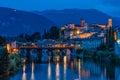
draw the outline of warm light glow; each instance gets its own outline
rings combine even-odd
[[[22,80],[27,80],[26,77],[26,73],[24,72],[23,71]]]
[[[70,44],[71,47],[74,47],[74,44]]]
[[[67,58],[68,57],[64,56],[64,80],[66,80],[66,74],[67,62]]]
[[[51,65],[49,61],[48,68],[48,80],[51,80]]]
[[[80,76],[81,70],[81,62],[79,58],[78,62],[78,66],[79,78],[81,80],[81,74]]]
[[[18,49],[13,49],[12,53],[18,54]]]
[[[57,63],[56,66],[56,80],[60,80],[60,72],[59,67],[59,63]]]
[[[32,60],[32,73],[34,73],[34,62]]]
[[[11,45],[9,44],[7,44],[7,49],[8,53],[11,53],[12,51]]]
[[[117,39],[116,32],[114,32],[114,40],[116,40]]]
[[[34,77],[34,62],[32,62],[32,71],[31,80],[35,80]]]
[[[80,32],[81,31],[77,30],[77,34],[80,34]]]
[[[67,58],[68,57],[64,56],[64,64],[68,63],[67,62]]]
[[[66,27],[61,27],[61,30],[64,30],[65,28]]]
[[[110,17],[108,20],[108,28],[112,27],[112,19]]]
[[[99,27],[105,29],[107,27],[104,25],[96,24],[92,24]]]
[[[92,33],[86,33],[80,34],[80,38],[88,38],[95,34],[95,32],[90,32]]]
[[[60,58],[59,56],[56,56],[56,61],[59,62]]]
[[[26,74],[25,69],[26,71],[26,65],[24,63],[23,67],[23,71],[22,80],[28,80],[26,78]]]
[[[23,71],[24,73],[26,69],[26,65],[24,63],[23,67]]]

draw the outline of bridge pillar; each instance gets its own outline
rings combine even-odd
[[[49,61],[52,62],[53,62],[53,58],[54,54],[53,56],[53,50],[52,49],[48,49]]]
[[[42,62],[41,61],[42,55],[42,49],[38,49],[38,63]]]
[[[30,63],[29,62],[31,61],[30,55],[30,51],[32,51],[30,49],[26,49],[27,53],[26,58],[26,62]]]

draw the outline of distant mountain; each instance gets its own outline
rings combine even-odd
[[[0,35],[7,36],[13,36],[18,35],[22,33],[32,33],[38,31],[42,33],[43,33],[43,31],[45,28],[48,29],[52,26],[56,25],[55,24],[55,23],[48,19],[40,15],[34,13],[22,11],[17,10],[13,9],[0,7]]]
[[[116,25],[120,25],[120,18],[115,18],[104,13],[95,9],[66,9],[62,10],[50,10],[40,11],[42,12],[35,11],[34,13],[41,15],[51,20],[57,24],[57,25],[61,26],[65,24],[71,23],[80,24],[80,20],[83,19],[85,19],[87,23],[92,24],[96,23],[101,24],[107,24],[108,20],[108,18],[113,18],[113,24]]]
[[[115,18],[104,13],[94,9],[72,9],[56,10],[49,10],[38,12],[40,11],[31,12],[27,12],[13,9],[0,7],[0,35],[7,36],[14,36],[18,35],[22,33],[28,33],[30,34],[37,31],[43,33],[44,29],[48,29],[52,26],[58,25],[56,26],[60,27],[65,24],[74,23],[79,25],[81,19],[85,19],[87,23],[91,24],[95,23],[102,24],[107,24],[108,17],[109,18],[113,18],[113,24],[116,25],[120,25],[120,18]]]

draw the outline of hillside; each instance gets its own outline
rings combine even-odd
[[[96,23],[103,24],[107,24],[108,17],[109,18],[113,18],[113,23],[115,25],[120,25],[119,21],[120,23],[120,18],[114,18],[113,17],[106,14],[102,12],[95,9],[65,9],[63,10],[50,10],[40,11],[42,12],[35,11],[34,13],[41,15],[51,20],[56,23],[56,24],[60,26],[66,24],[71,23],[80,24],[80,20],[83,19],[85,19],[87,23],[92,24]]]
[[[43,33],[43,31],[46,27],[48,30],[51,26],[55,25],[54,22],[53,22],[50,20],[40,15],[35,14],[30,12],[21,11],[8,8],[6,8],[0,7],[0,34],[4,36],[12,36],[19,35],[21,33],[32,33],[36,31],[38,31],[42,33]]]

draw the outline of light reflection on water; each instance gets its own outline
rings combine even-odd
[[[64,80],[66,80],[66,74],[67,62],[67,58],[68,57],[64,56],[64,61],[63,59],[64,65]]]
[[[78,63],[78,68],[79,80],[81,80],[81,62],[79,58]]]
[[[60,80],[60,72],[59,67],[59,63],[57,63],[56,66],[56,80]]]
[[[34,62],[32,62],[32,69],[31,80],[35,80],[34,77]]]
[[[28,80],[26,78],[26,74],[25,69],[26,71],[26,65],[24,63],[23,67],[23,71],[22,80]]]
[[[64,56],[63,61],[63,63],[55,62],[57,63],[51,63],[49,58],[49,63],[47,64],[35,64],[33,61],[31,66],[31,64],[29,64],[25,65],[24,63],[22,71],[13,77],[12,76],[10,80],[18,80],[16,79],[23,80],[76,80],[74,79],[79,80],[119,80],[120,72],[120,68],[118,67],[116,68],[115,66],[108,64],[103,64],[101,65],[100,63],[96,63],[92,61],[83,61],[80,59],[75,59],[71,61],[67,61],[67,56]],[[69,62],[71,63],[68,63]]]
[[[51,67],[50,58],[49,56],[49,60],[48,69],[48,80],[51,80]]]

